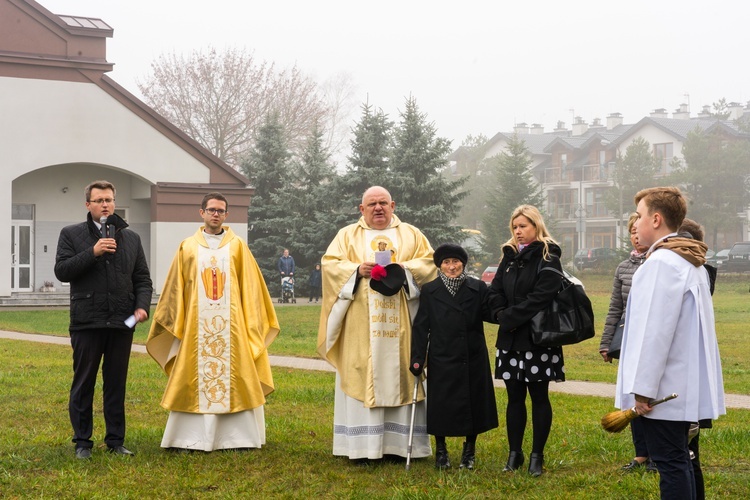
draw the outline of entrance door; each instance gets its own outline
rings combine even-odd
[[[33,291],[33,250],[34,246],[33,219],[34,205],[13,205],[13,210],[11,228],[11,291],[15,292],[22,291]]]

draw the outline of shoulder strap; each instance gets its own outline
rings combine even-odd
[[[565,279],[567,279],[564,274],[560,271],[552,267],[542,267],[542,262],[545,262],[544,261],[543,257],[539,262],[537,272],[538,273],[545,270],[550,270],[555,272],[561,276]]]
[[[562,277],[563,279],[567,279],[565,275],[560,271],[552,267],[547,267],[541,268],[541,262],[539,272],[544,271],[548,271],[546,270],[552,271],[556,273]]]

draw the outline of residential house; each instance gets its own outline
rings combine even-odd
[[[554,236],[562,245],[564,254],[571,259],[578,249],[596,247],[616,248],[629,245],[625,225],[632,208],[632,200],[622,200],[622,214],[610,211],[604,200],[613,186],[617,153],[624,154],[627,148],[636,138],[641,137],[651,144],[653,154],[660,160],[662,167],[657,176],[668,176],[675,161],[683,161],[682,148],[689,132],[698,129],[709,132],[720,128],[726,135],[748,137],[737,129],[736,120],[750,115],[750,104],[744,108],[735,102],[729,105],[731,116],[725,121],[711,116],[706,106],[697,117],[691,117],[688,105],[682,104],[670,117],[665,109],[658,109],[634,124],[625,124],[621,113],[611,113],[604,124],[597,118],[590,125],[577,116],[570,130],[560,121],[552,132],[545,133],[540,124],[529,127],[523,123],[516,126],[512,133],[498,133],[484,145],[474,150],[473,155],[486,159],[504,151],[510,138],[515,134],[524,141],[532,156],[531,170],[543,189],[547,202],[544,208],[554,230]],[[472,155],[468,148],[459,148],[451,157],[454,172],[458,175],[468,173],[462,167]],[[721,235],[726,243],[750,239],[748,235],[749,211],[744,214],[744,224],[733,233]]]

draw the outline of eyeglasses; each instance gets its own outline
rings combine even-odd
[[[210,208],[203,209],[210,214],[214,214],[223,215],[227,213],[227,210],[222,209]]]
[[[108,204],[112,204],[115,200],[114,198],[102,198],[100,199],[94,200],[90,200],[90,203],[99,204],[104,204],[104,203]]]

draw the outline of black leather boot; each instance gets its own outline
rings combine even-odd
[[[514,471],[518,469],[523,465],[524,461],[524,457],[523,452],[510,451],[507,463],[504,468],[503,471],[507,472]]]
[[[464,442],[463,446],[463,450],[461,460],[459,467],[461,469],[465,468],[469,470],[473,470],[475,463],[475,443],[470,443]]]
[[[537,477],[541,475],[543,471],[543,461],[544,456],[543,453],[531,453],[528,471],[531,476]]]
[[[441,469],[446,469],[451,467],[449,458],[447,448],[445,443],[441,443],[436,445],[436,451],[435,464],[436,468]]]

